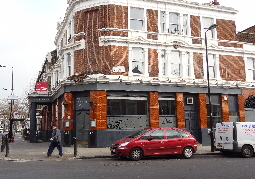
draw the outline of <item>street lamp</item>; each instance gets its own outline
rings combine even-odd
[[[216,24],[212,24],[205,32],[205,40],[206,54],[206,58],[207,70],[207,74],[208,90],[208,95],[209,107],[208,105],[209,111],[208,109],[209,113],[210,128],[210,132],[211,146],[211,152],[212,152],[216,151],[214,149],[214,145],[213,130],[212,115],[211,104],[211,100],[210,83],[209,68],[208,57],[207,40],[207,35],[206,35],[209,30],[211,30],[215,29],[218,25]]]
[[[11,92],[11,96],[8,96],[8,100],[10,100],[10,115],[9,117],[10,123],[8,136],[10,141],[12,140],[13,136],[13,132],[12,128],[14,115],[13,114],[13,110],[14,100],[17,100],[17,97],[15,96],[13,90],[14,92],[13,85],[13,66],[12,69],[12,85]]]

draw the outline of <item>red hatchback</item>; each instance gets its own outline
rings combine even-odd
[[[113,143],[110,149],[113,156],[120,157],[128,157],[132,160],[140,160],[144,156],[161,155],[178,154],[182,154],[184,158],[188,159],[192,157],[195,152],[197,151],[197,147],[196,140],[190,133],[184,130],[176,128],[165,127],[157,128],[146,128],[138,131],[117,141]]]

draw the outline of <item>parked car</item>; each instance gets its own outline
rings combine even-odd
[[[184,130],[176,128],[165,127],[157,128],[147,128],[140,130],[117,141],[113,143],[111,147],[110,146],[111,154],[114,156],[124,158],[122,157],[127,157],[133,160],[139,160],[145,156],[161,155],[178,154],[182,154],[183,157],[188,159],[192,157],[195,152],[197,151],[197,147],[196,140],[190,133]]]

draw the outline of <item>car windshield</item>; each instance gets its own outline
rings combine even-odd
[[[151,130],[152,129],[144,129],[140,130],[126,137],[129,138],[134,138],[138,137]]]

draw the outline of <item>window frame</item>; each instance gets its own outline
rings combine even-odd
[[[255,81],[255,58],[249,57],[247,59],[247,76],[249,81]],[[252,60],[252,64],[251,62]],[[253,68],[250,68],[251,67]]]
[[[144,48],[138,47],[134,47],[132,48],[131,63],[131,70],[133,75],[145,75],[145,52]],[[138,71],[133,70],[135,69],[136,67]],[[136,54],[135,52],[136,50]],[[141,68],[139,68],[140,66]],[[142,68],[142,70],[140,69]]]
[[[148,97],[142,97],[136,96],[138,97],[130,96],[107,96],[107,116],[111,117],[112,116],[147,116],[148,114]],[[119,107],[118,105],[114,105],[120,108],[118,109],[116,110],[115,108],[114,112],[118,110],[119,114],[111,114],[113,110],[112,111],[112,103],[119,103]],[[132,110],[129,110],[128,105],[130,105],[134,107]],[[142,100],[145,103],[143,104],[139,104]],[[141,106],[145,107],[144,108],[144,110],[141,110]]]
[[[129,22],[129,29],[136,30],[144,31],[145,29],[145,14],[144,16],[145,9],[143,8],[134,7],[130,7],[129,13],[130,11]],[[137,17],[139,18],[132,16],[135,15],[133,14],[138,15],[138,13],[134,13],[131,11],[135,11],[135,9],[138,10],[142,10],[141,17]],[[143,23],[141,24],[141,28],[133,28],[134,24],[132,24],[136,22],[139,23]]]
[[[171,51],[170,58],[170,74],[173,76],[180,77],[182,72],[181,65],[182,65],[181,56],[182,55],[181,51],[175,51]],[[177,62],[176,60],[174,61],[172,60],[176,57],[172,55],[174,54],[172,53],[176,53],[176,52],[180,55],[178,55],[179,57]],[[173,70],[177,69],[177,68],[172,68],[177,65],[178,67],[178,71],[174,73],[173,74]]]
[[[215,21],[214,18],[210,17],[202,17],[202,23],[201,28],[202,26],[201,32],[201,34],[202,32],[201,37],[205,37],[205,33],[207,30],[207,38],[212,39],[216,39],[217,34],[216,33],[216,28],[211,30],[208,30],[208,29],[211,25],[215,24],[214,21]]]

